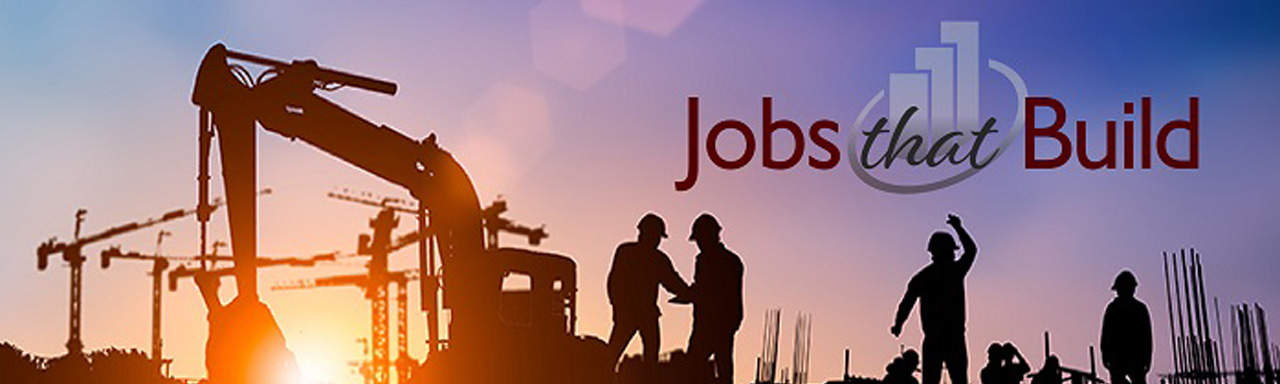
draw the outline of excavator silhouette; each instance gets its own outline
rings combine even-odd
[[[237,291],[237,297],[216,316],[211,313],[206,362],[212,384],[266,383],[279,382],[279,370],[289,370],[288,362],[258,361],[288,354],[272,314],[257,298],[256,261],[255,142],[256,126],[293,140],[299,140],[406,190],[418,203],[418,233],[422,233],[419,254],[422,302],[428,325],[428,357],[412,378],[412,382],[451,383],[603,383],[611,381],[613,365],[601,339],[575,335],[576,264],[567,256],[512,248],[486,248],[485,215],[468,174],[453,156],[438,145],[434,134],[417,141],[391,128],[372,123],[316,94],[349,86],[393,96],[397,87],[394,83],[323,68],[311,60],[287,62],[233,51],[218,43],[207,51],[195,80],[192,102],[200,108],[200,204],[208,197],[208,158],[214,133],[218,136]],[[503,278],[513,274],[528,276],[527,290],[503,291]],[[230,60],[267,67],[255,79],[243,65]],[[441,337],[440,322],[446,319],[447,339]]]

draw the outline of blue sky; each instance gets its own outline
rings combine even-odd
[[[361,115],[419,138],[435,131],[475,178],[482,202],[506,196],[514,219],[547,226],[553,236],[541,248],[573,256],[579,264],[581,333],[605,337],[609,324],[603,281],[614,245],[634,236],[634,222],[648,210],[666,216],[673,238],[663,246],[685,277],[692,277],[694,248],[682,240],[697,213],[711,211],[724,221],[726,242],[747,264],[747,320],[738,336],[739,377],[750,377],[765,308],[784,307],[784,330],[797,310],[814,314],[813,380],[838,377],[843,348],[855,349],[854,373],[877,377],[899,344],[920,344],[915,317],[900,341],[887,334],[894,306],[908,277],[926,262],[924,240],[951,211],[964,216],[982,250],[968,284],[970,354],[976,358],[991,340],[1012,340],[1028,351],[1039,351],[1041,331],[1053,331],[1055,349],[1068,365],[1086,366],[1114,274],[1123,267],[1135,271],[1157,327],[1156,372],[1169,370],[1159,253],[1194,246],[1204,255],[1209,293],[1227,302],[1254,301],[1279,306],[1273,239],[1280,223],[1277,111],[1280,99],[1280,6],[1273,2],[1096,3],[1056,2],[703,2],[687,8],[672,0],[655,12],[639,11],[635,1],[583,1],[590,9],[621,10],[623,26],[587,13],[578,1],[539,1],[441,3],[243,2],[222,4],[18,2],[0,3],[0,174],[6,185],[0,192],[0,276],[8,293],[0,296],[0,337],[42,355],[60,354],[65,337],[66,269],[35,270],[34,248],[49,236],[70,237],[75,209],[87,207],[89,231],[195,204],[196,111],[189,101],[190,85],[203,52],[219,40],[236,49],[282,58],[315,58],[324,65],[395,80],[402,91],[393,98],[344,89],[331,97]],[[1022,169],[1020,140],[1009,155],[967,181],[941,191],[911,196],[889,195],[862,184],[843,163],[834,170],[765,170],[757,160],[739,171],[712,170],[706,163],[696,189],[676,193],[671,183],[685,174],[685,97],[701,97],[703,132],[720,119],[740,118],[759,130],[760,97],[773,96],[776,116],[807,124],[824,117],[841,123],[837,144],[847,139],[858,111],[895,73],[912,69],[913,47],[937,45],[939,21],[972,19],[981,23],[981,56],[1006,62],[1023,76],[1031,94],[1056,97],[1066,105],[1071,120],[1087,120],[1092,128],[1121,117],[1122,103],[1152,96],[1157,123],[1186,116],[1187,97],[1200,97],[1200,170],[1086,171],[1074,163],[1049,172]],[[263,254],[281,255],[352,249],[372,211],[327,199],[323,193],[345,186],[390,195],[403,193],[310,147],[260,133],[259,181],[278,192],[262,201],[260,243]],[[360,357],[355,338],[367,334],[366,305],[355,290],[264,293],[301,362],[318,380],[355,382],[345,363]],[[85,338],[88,348],[149,345],[146,265],[118,265],[104,271],[94,265],[86,271]],[[190,285],[166,296],[166,347],[180,376],[203,375],[204,312]],[[664,350],[683,346],[689,325],[687,308],[664,307]],[[176,223],[162,250],[183,255],[196,252],[195,223]],[[359,270],[356,264],[263,273],[264,286],[280,280]],[[154,230],[118,239],[128,249],[154,250]],[[984,79],[993,105],[1013,105],[996,80]],[[422,316],[412,313],[413,355],[421,358]],[[349,315],[325,317],[338,302]],[[396,263],[415,265],[408,251]]]

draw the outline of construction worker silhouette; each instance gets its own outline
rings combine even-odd
[[[1061,384],[1064,380],[1062,376],[1061,368],[1059,360],[1056,355],[1051,355],[1046,358],[1044,365],[1041,370],[1034,375],[1030,384]]]
[[[1103,321],[1101,336],[1101,352],[1104,367],[1108,369],[1113,384],[1144,384],[1146,375],[1149,370],[1152,359],[1152,327],[1148,310],[1144,303],[1134,297],[1138,281],[1128,269],[1117,274],[1112,288],[1117,295],[1107,306]]]
[[[268,308],[258,300],[256,293],[242,292],[227,305],[223,305],[218,297],[219,277],[211,274],[196,274],[195,279],[208,311],[209,335],[206,346],[206,366],[210,384],[263,384],[296,382],[299,376],[293,354],[287,349],[282,332]]]
[[[900,335],[902,326],[909,316],[916,300],[920,301],[920,316],[924,338],[922,344],[923,361],[922,384],[936,384],[940,382],[942,366],[946,365],[953,384],[966,384],[968,362],[965,335],[965,304],[964,279],[974,262],[977,251],[975,243],[962,225],[959,216],[950,214],[946,220],[959,237],[964,250],[957,261],[954,253],[960,248],[949,233],[940,231],[932,234],[927,247],[933,261],[913,276],[899,305],[894,324],[890,332],[896,337]]]
[[[913,349],[907,349],[899,357],[895,357],[893,361],[886,366],[886,374],[882,380],[883,384],[919,384],[914,375],[919,365],[919,354]]]
[[[1032,370],[1015,346],[1010,343],[991,343],[987,351],[988,361],[986,366],[980,371],[981,384],[1017,384],[1022,382],[1024,376]]]
[[[664,221],[657,215],[650,213],[642,217],[637,226],[639,232],[637,241],[624,243],[617,247],[607,281],[608,296],[613,308],[613,326],[608,343],[612,356],[611,362],[616,363],[635,333],[639,332],[644,349],[644,361],[650,370],[657,362],[660,346],[659,309],[656,302],[659,284],[675,296],[684,293],[689,287],[675,270],[669,257],[658,248],[663,238],[667,237]]]
[[[694,320],[687,353],[688,358],[695,363],[701,363],[714,356],[716,381],[720,383],[733,383],[733,347],[734,339],[743,319],[743,281],[744,267],[738,255],[727,249],[721,241],[720,234],[722,227],[712,215],[704,213],[695,219],[689,239],[697,244],[700,253],[696,256],[694,280],[687,294],[672,299],[672,303],[692,303]]]

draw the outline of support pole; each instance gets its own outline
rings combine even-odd
[[[209,203],[209,160],[213,131],[209,121],[210,111],[202,107],[199,113],[199,156],[198,160],[199,166],[197,179],[198,185],[197,219],[199,223],[200,239],[200,266],[202,271],[207,269],[207,225],[210,218],[212,209]]]
[[[420,290],[421,306],[426,316],[428,331],[428,349],[427,354],[429,355],[439,350],[439,315],[437,297],[439,286],[439,280],[436,274],[435,261],[435,247],[434,235],[428,230],[426,209],[424,203],[419,200],[417,219],[419,238],[419,269],[423,279],[419,282]]]

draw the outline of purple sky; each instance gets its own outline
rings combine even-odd
[[[434,131],[471,173],[484,203],[504,195],[516,221],[546,225],[552,236],[539,248],[569,255],[578,261],[580,333],[606,337],[610,324],[604,281],[614,245],[634,237],[634,223],[648,210],[665,216],[672,238],[663,246],[683,275],[692,277],[694,246],[684,240],[693,217],[706,210],[722,219],[725,241],[746,263],[746,314],[736,349],[739,379],[751,378],[765,309],[783,307],[784,340],[789,340],[796,310],[814,316],[811,382],[840,376],[841,350],[853,349],[853,373],[878,377],[900,345],[919,346],[918,316],[913,314],[901,340],[889,335],[894,308],[910,275],[926,263],[925,241],[951,211],[962,215],[982,250],[968,281],[971,373],[974,378],[987,342],[1012,340],[1039,366],[1042,331],[1052,331],[1054,349],[1068,366],[1087,367],[1115,272],[1134,270],[1156,326],[1156,372],[1171,368],[1160,253],[1193,246],[1203,254],[1208,293],[1226,304],[1254,300],[1271,309],[1280,305],[1273,241],[1280,215],[1276,115],[1280,101],[1280,8],[1273,3],[1179,6],[992,3],[979,6],[924,3],[665,1],[651,8],[631,0],[545,1],[438,4],[397,3],[359,9],[341,2],[241,3],[190,7],[162,1],[119,5],[49,2],[0,5],[0,179],[8,181],[0,193],[0,278],[7,293],[0,296],[0,337],[39,355],[62,354],[66,333],[66,268],[36,272],[34,249],[49,236],[70,237],[76,208],[89,209],[86,232],[195,204],[196,112],[188,100],[192,80],[203,51],[219,40],[231,48],[281,58],[316,58],[320,64],[397,81],[401,91],[394,99],[345,89],[331,96],[354,112],[418,138]],[[686,96],[700,96],[703,133],[720,119],[741,119],[760,132],[760,97],[773,96],[775,116],[807,125],[822,118],[841,123],[834,140],[843,149],[859,111],[895,72],[911,71],[914,47],[938,45],[939,21],[970,20],[981,22],[981,59],[994,58],[1019,71],[1032,95],[1053,96],[1066,105],[1070,121],[1087,120],[1092,130],[1121,117],[1122,102],[1153,97],[1156,123],[1186,117],[1186,98],[1200,97],[1200,170],[1087,171],[1073,161],[1059,170],[1025,171],[1021,139],[985,171],[953,187],[920,195],[895,195],[875,190],[855,178],[845,159],[833,170],[766,170],[757,159],[737,172],[714,169],[705,160],[698,186],[684,193],[671,188],[685,173]],[[402,197],[405,193],[303,144],[264,133],[259,138],[259,183],[277,191],[260,201],[260,250],[269,256],[352,249],[374,211],[326,198],[325,192],[345,187]],[[361,358],[357,337],[367,337],[367,306],[356,289],[264,293],[305,371],[319,381],[356,382],[345,362]],[[88,348],[149,346],[148,265],[121,263],[103,271],[94,263],[85,270],[84,339]],[[192,285],[165,295],[165,345],[177,376],[203,376],[204,311]],[[688,308],[665,306],[663,350],[684,347],[690,323]],[[169,225],[165,253],[192,254],[198,245],[194,220]],[[1007,87],[984,68],[983,101],[999,117],[1015,103]],[[263,272],[261,285],[310,276],[357,271],[359,263],[320,268]],[[154,251],[155,229],[112,241],[138,251]],[[423,355],[421,315],[411,312],[411,353]],[[409,250],[396,256],[395,265],[416,265]],[[226,238],[224,216],[216,217],[214,237]],[[783,366],[790,366],[791,343],[783,343]]]

